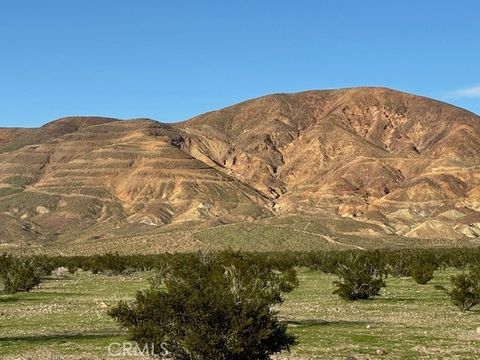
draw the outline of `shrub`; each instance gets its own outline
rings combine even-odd
[[[412,255],[410,250],[398,250],[394,252],[386,252],[384,255],[386,263],[385,269],[388,274],[389,275],[397,278],[410,276],[410,271],[409,267],[411,262]]]
[[[23,292],[28,292],[41,283],[43,273],[42,269],[36,266],[33,260],[25,258],[18,258],[11,255],[2,255],[0,258],[0,276],[3,286],[3,291],[8,293]]]
[[[197,359],[266,360],[274,353],[289,349],[295,342],[295,337],[287,332],[287,326],[278,320],[276,311],[272,310],[272,306],[282,302],[282,291],[291,291],[298,284],[293,271],[279,272],[267,265],[258,265],[249,257],[240,254],[229,254],[201,256],[186,255],[174,257],[167,266],[159,269],[150,289],[136,294],[136,301],[132,303],[121,302],[109,313],[123,326],[128,328],[132,339],[142,347],[149,343],[159,355],[165,348],[174,359]]]
[[[405,259],[400,258],[396,261],[393,261],[389,263],[386,269],[389,275],[396,278],[407,277],[411,275],[410,270],[410,268],[409,259]]]
[[[465,272],[451,277],[451,289],[448,289],[442,286],[437,286],[436,288],[447,293],[451,299],[452,303],[463,311],[467,311],[480,303],[480,275],[478,270],[472,270],[469,272]]]
[[[431,279],[432,281],[434,274],[435,269],[436,271],[436,267],[433,263],[419,261],[414,261],[409,265],[409,270],[410,274],[413,278],[418,284],[427,284]]]
[[[336,273],[339,264],[349,261],[352,257],[359,256],[368,257],[375,262],[377,267],[386,270],[390,276],[410,276],[410,264],[415,260],[433,264],[437,268],[443,268],[452,267],[463,270],[475,264],[480,258],[480,247],[469,248],[402,249],[386,249],[371,251],[348,250],[334,251],[281,252],[264,253],[260,252],[248,254],[258,263],[282,271],[293,266],[306,267],[327,273]],[[109,274],[121,274],[132,271],[147,271],[160,267],[175,257],[183,257],[183,254],[131,255],[121,255],[115,253],[111,254],[90,256],[53,257],[37,256],[34,260],[46,260],[54,264],[54,268],[62,266],[68,267],[73,272],[77,269],[89,270]]]
[[[341,279],[338,281],[333,281],[337,288],[333,293],[339,295],[342,299],[354,301],[354,300],[365,299],[378,295],[382,287],[385,287],[384,276],[384,271],[382,266],[378,263],[376,259],[369,256],[363,256],[357,255],[351,257],[349,260],[339,264],[335,273]]]
[[[117,275],[126,274],[128,271],[128,257],[121,256],[118,252],[114,253],[107,253],[103,255],[98,255],[93,258],[89,267],[91,271],[95,274],[100,273],[107,275]]]

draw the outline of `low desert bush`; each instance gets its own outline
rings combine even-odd
[[[436,270],[436,266],[429,262],[425,262],[421,260],[415,260],[410,263],[409,269],[409,273],[417,283],[422,285],[426,284],[433,279],[434,275],[434,271]]]
[[[272,354],[287,350],[295,343],[295,337],[287,332],[287,325],[279,321],[273,306],[282,302],[282,293],[293,290],[298,284],[295,271],[290,269],[280,272],[265,264],[259,265],[249,256],[233,253],[217,255],[186,255],[172,258],[168,264],[158,268],[150,289],[137,293],[134,303],[120,302],[109,314],[130,331],[131,339],[142,347],[149,344],[158,355],[166,351],[173,359],[193,359],[268,360]]]
[[[333,283],[338,287],[333,293],[346,300],[353,300],[367,299],[378,295],[382,287],[385,287],[384,277],[385,273],[384,268],[377,258],[369,255],[355,255],[339,264],[335,272],[339,279]]]
[[[480,303],[480,270],[476,267],[467,272],[462,273],[451,277],[451,287],[449,290],[443,286],[436,286],[437,289],[442,290],[447,294],[448,294],[453,304],[463,311],[467,311]]]
[[[0,258],[0,278],[4,292],[10,293],[21,292],[28,292],[40,284],[45,270],[36,265],[34,260],[27,258],[17,257],[10,255],[2,255]]]
[[[107,275],[117,275],[126,274],[129,269],[128,257],[121,256],[118,252],[114,253],[106,253],[108,254],[94,256],[91,260],[91,263],[85,267],[90,270],[95,274],[100,273]]]

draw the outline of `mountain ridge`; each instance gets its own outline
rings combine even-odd
[[[0,136],[0,222],[3,226],[0,242],[8,243],[19,236],[31,241],[51,241],[75,234],[85,234],[93,238],[119,230],[134,235],[168,225],[210,226],[262,219],[293,214],[332,216],[338,219],[354,219],[367,229],[375,224],[375,235],[382,236],[390,234],[412,238],[477,238],[480,234],[480,118],[473,113],[442,102],[381,87],[364,87],[336,90],[311,90],[299,93],[267,95],[203,114],[178,123],[167,124],[148,119],[123,120],[99,117],[67,117],[48,123],[37,129],[1,128]]]

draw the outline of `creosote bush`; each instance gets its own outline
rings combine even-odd
[[[236,253],[224,253],[216,255],[185,255],[173,258],[167,263],[158,268],[150,289],[137,293],[136,299],[133,303],[121,302],[110,311],[110,315],[129,331],[132,339],[142,347],[146,344],[154,345],[155,353],[161,353],[166,350],[172,358],[186,360],[194,359],[263,360],[269,359],[271,354],[287,350],[295,343],[295,337],[287,332],[287,325],[278,320],[277,313],[272,307],[283,302],[282,293],[291,291],[299,284],[294,269],[284,269],[280,271],[266,264],[260,264],[254,261],[253,257]]]
[[[436,266],[432,263],[426,262],[419,260],[415,260],[410,263],[409,270],[410,274],[417,283],[422,285],[426,284],[433,279],[434,275],[434,271],[436,270]]]
[[[451,277],[451,287],[450,289],[437,285],[436,288],[443,291],[448,294],[453,304],[463,311],[467,311],[480,303],[480,269],[477,267],[472,269],[468,272],[465,272]]]
[[[338,287],[332,292],[343,299],[352,301],[371,298],[378,295],[382,287],[385,286],[384,278],[385,274],[384,267],[376,256],[364,255],[353,255],[339,264],[335,272],[339,279],[333,283]]]
[[[324,251],[297,252],[291,251],[262,253],[247,253],[257,263],[283,270],[296,266],[301,267],[307,267],[321,272],[334,274],[339,264],[344,263],[353,256],[365,256],[372,257],[380,268],[387,270],[388,274],[395,277],[411,276],[409,268],[412,261],[419,259],[424,262],[433,264],[438,268],[444,268],[451,267],[463,270],[480,260],[480,247],[466,247],[462,248],[402,249],[387,249],[362,251],[358,250]],[[116,253],[91,256],[48,257],[43,255],[31,257],[37,262],[47,262],[53,265],[53,269],[63,266],[74,272],[78,269],[106,274],[123,274],[135,271],[148,271],[163,266],[175,257],[189,257],[185,254],[125,255]]]
[[[126,274],[128,271],[128,264],[126,258],[121,256],[118,252],[114,253],[106,253],[108,254],[94,256],[91,260],[91,262],[87,268],[91,270],[94,274],[101,273],[108,275],[117,275]]]
[[[2,255],[0,258],[0,278],[4,292],[10,293],[21,292],[28,292],[40,284],[44,273],[44,268],[38,264],[32,259],[29,258],[17,257],[10,255]]]
[[[386,269],[386,273],[387,271],[388,275],[396,278],[407,277],[411,275],[410,270],[410,264],[411,260],[409,256],[402,256],[387,262]]]

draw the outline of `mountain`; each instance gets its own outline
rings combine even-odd
[[[124,120],[80,117],[59,119],[38,129],[0,129],[0,241],[7,244],[17,239],[54,244],[59,239],[79,238],[100,241],[103,237],[130,236],[154,233],[163,229],[191,229],[238,223],[267,223],[279,218],[298,216],[310,219],[334,219],[338,224],[335,229],[336,236],[357,235],[361,237],[390,236],[394,237],[467,240],[480,237],[480,117],[468,111],[437,101],[384,88],[353,88],[266,96],[205,114],[177,124],[164,124],[148,119]]]

